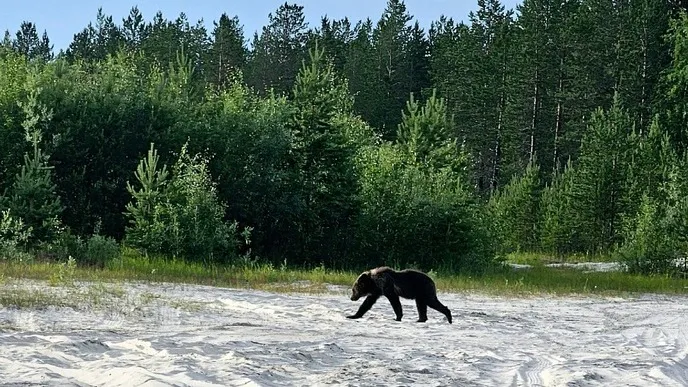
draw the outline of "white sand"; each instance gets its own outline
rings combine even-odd
[[[576,269],[591,272],[606,272],[619,271],[623,270],[624,266],[617,262],[580,262],[576,263],[550,263],[543,266],[548,267],[565,268]],[[508,265],[515,269],[529,269],[533,267],[528,264],[512,264],[514,263]]]
[[[454,325],[449,325],[441,314],[430,309],[428,323],[416,323],[417,314],[412,301],[403,301],[404,320],[396,323],[391,306],[383,298],[361,320],[348,320],[343,316],[353,313],[361,302],[350,302],[346,293],[309,296],[195,286],[130,284],[105,293],[79,308],[44,308],[32,309],[0,308],[0,385],[90,386],[313,386],[330,384],[368,386],[688,386],[688,297],[644,296],[639,298],[547,297],[516,299],[469,295],[440,294],[440,300],[453,311]],[[2,286],[0,292],[11,286],[33,286],[42,292],[64,292],[61,288],[41,287],[24,283]]]

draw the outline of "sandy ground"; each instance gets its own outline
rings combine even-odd
[[[351,302],[342,287],[324,295],[301,295],[170,284],[80,285],[72,290],[23,281],[0,286],[0,292],[31,290],[38,293],[72,297],[79,293],[83,299],[77,307],[0,308],[0,386],[316,386],[321,385],[400,386],[688,386],[688,297],[646,296],[635,298],[564,297],[508,298],[442,293],[439,298],[453,311],[454,323],[450,326],[442,315],[430,309],[428,323],[419,324],[413,301],[403,301],[404,319],[397,323],[390,305],[383,299],[361,320],[348,320],[344,316],[355,311],[360,302]]]
[[[544,265],[545,267],[556,268],[565,268],[576,269],[584,271],[597,272],[605,272],[618,271],[622,270],[623,266],[616,262],[580,262],[576,263],[552,263]],[[533,267],[527,264],[514,264],[512,263],[508,265],[515,269],[528,269]]]

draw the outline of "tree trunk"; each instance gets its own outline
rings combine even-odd
[[[648,38],[647,25],[644,25],[643,30],[643,38],[641,42],[641,48],[643,52],[643,61],[641,75],[641,97],[640,110],[639,125],[640,135],[643,136],[643,130],[644,126],[647,95],[647,80],[648,58]]]
[[[534,88],[532,109],[530,131],[529,162],[533,163],[535,156],[535,140],[538,115],[539,97],[539,68],[536,67],[535,74]]]
[[[556,116],[556,121],[554,134],[553,149],[553,169],[558,173],[559,143],[559,139],[562,133],[563,129],[563,101],[562,103],[563,95],[563,57],[560,61],[560,67],[558,85],[558,92]]]
[[[502,70],[503,71],[500,97],[498,105],[498,118],[496,135],[495,140],[493,165],[490,186],[491,192],[497,189],[501,163],[501,156],[503,121],[505,106],[506,70],[506,63],[504,63]]]

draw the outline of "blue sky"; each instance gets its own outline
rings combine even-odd
[[[36,24],[40,34],[46,29],[56,52],[67,47],[75,34],[83,29],[90,21],[94,21],[99,6],[119,24],[133,6],[137,5],[147,22],[160,10],[167,19],[174,19],[183,11],[192,23],[202,18],[210,31],[214,21],[224,12],[231,16],[237,15],[244,26],[246,38],[252,37],[253,33],[267,23],[267,15],[283,4],[285,0],[171,0],[161,1],[139,0],[103,0],[99,1],[77,0],[56,1],[52,0],[32,0],[27,1],[14,1],[3,6],[0,15],[0,32],[7,30],[14,36],[22,21],[30,21]],[[376,22],[386,6],[386,0],[289,0],[288,2],[303,5],[307,20],[310,26],[318,25],[321,16],[326,15],[338,19],[346,16],[354,22],[369,17]],[[442,13],[457,20],[464,20],[470,11],[477,9],[477,0],[406,0],[407,9],[426,29],[432,21],[437,20]],[[521,0],[502,0],[506,8],[514,8]]]

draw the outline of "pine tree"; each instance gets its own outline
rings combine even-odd
[[[158,167],[159,158],[152,144],[147,156],[139,162],[135,175],[141,187],[137,189],[127,182],[127,188],[133,199],[127,206],[125,215],[130,219],[130,225],[125,232],[128,243],[147,252],[163,254],[201,261],[229,260],[234,256],[236,244],[236,224],[228,224],[224,222],[225,206],[218,201],[215,185],[212,181],[208,168],[208,160],[199,155],[189,156],[186,143],[182,148],[169,176],[165,165]]]
[[[239,22],[238,17],[229,18],[224,12],[218,22],[214,22],[213,39],[209,54],[209,81],[224,88],[232,81],[231,75],[243,70],[246,64],[247,56],[247,50],[243,33],[243,29]]]
[[[6,30],[2,41],[0,41],[0,58],[4,55],[8,54],[14,50],[12,45],[12,41],[10,31]]]
[[[15,40],[13,42],[13,47],[15,51],[31,60],[39,60],[45,62],[50,61],[53,57],[52,49],[53,47],[50,43],[47,33],[44,31],[43,35],[39,38],[36,27],[33,23],[24,21],[21,25],[19,31],[17,31]]]
[[[408,56],[408,48],[411,37],[411,28],[408,24],[412,19],[402,0],[388,0],[387,6],[372,35],[372,42],[376,55],[377,77],[380,81],[382,98],[378,103],[373,115],[368,118],[371,125],[379,130],[384,139],[393,139],[398,124],[401,118],[400,114],[411,90],[411,66]]]
[[[516,251],[532,251],[537,247],[538,237],[537,222],[539,209],[540,195],[539,166],[534,162],[528,164],[525,172],[521,175],[515,175],[510,182],[493,194],[488,204],[490,216],[494,221],[494,234],[498,236],[500,252],[505,253]]]
[[[129,49],[134,50],[140,49],[143,42],[147,37],[149,30],[142,15],[137,6],[131,7],[131,9],[127,18],[123,19],[121,30],[122,38]]]
[[[478,46],[470,32],[469,27],[462,23],[457,24],[451,19],[441,17],[439,21],[433,23],[430,30],[430,48],[431,56],[430,71],[432,83],[442,97],[446,99],[448,111],[455,119],[457,130],[456,136],[460,136],[461,142],[466,142],[469,123],[474,121],[477,109],[474,105],[475,98],[471,95],[474,84],[473,64],[477,61]]]
[[[334,70],[340,74],[344,72],[347,59],[347,53],[350,45],[355,36],[355,32],[351,25],[350,21],[346,18],[339,20],[330,19],[326,16],[321,18],[321,27],[310,33],[308,48],[313,49],[316,44],[323,49],[326,57],[332,61]]]
[[[553,0],[525,0],[518,8],[520,15],[517,21],[516,40],[518,49],[516,83],[518,87],[514,97],[522,123],[523,130],[521,135],[522,153],[530,160],[538,154],[542,171],[556,171],[549,175],[556,175],[563,162],[576,153],[573,144],[580,139],[580,129],[579,124],[583,119],[582,115],[590,112],[577,105],[577,98],[587,103],[585,95],[577,97],[575,88],[580,84],[587,84],[587,79],[572,81],[572,77],[582,70],[576,68],[574,62],[580,54],[585,64],[590,63],[586,58],[591,53],[583,51],[575,52],[575,46],[572,21],[576,20],[575,15],[580,0],[557,1]]]
[[[81,31],[75,35],[65,54],[68,60],[72,61],[79,60],[96,61],[103,60],[109,55],[114,55],[122,44],[126,42],[124,37],[118,26],[115,25],[112,16],[106,16],[101,8],[98,9],[95,26],[91,23]]]
[[[430,44],[425,32],[416,20],[412,29],[407,49],[407,57],[406,59],[410,75],[409,86],[410,92],[418,95],[422,95],[431,87],[430,76]]]
[[[305,57],[306,46],[308,39],[308,27],[302,6],[285,2],[277,10],[273,16],[271,12],[268,16],[269,21],[268,25],[263,27],[261,34],[254,37],[252,51],[250,55],[247,73],[247,83],[261,92],[273,88],[278,94],[285,93],[292,88],[301,62]]]
[[[304,65],[297,76],[293,91],[294,113],[291,122],[295,168],[300,173],[298,177],[303,194],[304,212],[299,222],[300,228],[299,232],[305,240],[302,246],[293,248],[302,249],[304,255],[311,258],[313,263],[335,260],[343,256],[354,215],[358,207],[356,202],[358,189],[354,159],[355,149],[345,135],[346,128],[336,125],[334,119],[338,112],[346,109],[348,97],[346,84],[338,80],[333,70],[332,64],[327,62],[322,50],[316,46],[310,53],[310,62]]]
[[[505,9],[498,0],[478,0],[478,12],[469,14],[474,53],[471,59],[472,76],[471,93],[473,116],[469,127],[464,128],[469,148],[476,156],[478,185],[481,190],[492,191],[499,186],[504,159],[504,150],[508,148],[505,142],[507,138],[507,117],[511,77],[513,70],[511,49],[513,45],[510,37],[512,28],[512,12]]]
[[[40,127],[48,125],[52,117],[52,112],[39,102],[37,92],[30,91],[27,102],[20,105],[26,117],[22,124],[25,131],[25,138],[32,146],[32,153],[24,154],[24,164],[5,198],[6,204],[13,216],[21,218],[24,224],[32,228],[30,243],[51,243],[55,240],[61,223],[60,216],[63,210],[60,199],[56,191],[56,187],[52,180],[52,171],[53,167],[48,165],[49,157],[40,147],[44,130]]]
[[[159,157],[152,143],[146,157],[140,161],[135,172],[135,176],[140,185],[140,189],[135,189],[127,180],[127,190],[132,197],[133,201],[127,204],[125,215],[129,220],[129,225],[126,230],[126,238],[132,245],[153,248],[154,251],[161,248],[160,244],[165,241],[155,227],[155,212],[157,207],[166,200],[169,182],[169,176],[166,164],[158,167]]]
[[[611,109],[606,112],[600,109],[593,114],[581,145],[581,154],[578,161],[572,203],[579,217],[579,226],[583,240],[583,251],[594,252],[604,252],[620,241],[622,218],[629,211],[624,205],[625,191],[631,152],[636,145],[632,143],[634,127],[633,121],[627,112],[619,107],[617,99]]]
[[[382,100],[383,88],[377,70],[375,49],[373,45],[372,38],[373,25],[372,20],[368,19],[358,23],[354,29],[354,37],[348,49],[344,70],[344,74],[349,82],[349,89],[351,94],[355,96],[354,105],[354,109],[368,124],[372,123]]]
[[[422,165],[435,169],[447,168],[460,174],[466,167],[465,163],[467,162],[465,155],[460,154],[460,149],[456,140],[454,123],[448,115],[445,100],[436,96],[435,90],[422,107],[412,93],[405,110],[402,114],[402,121],[397,128],[397,143],[414,164]]]
[[[662,129],[658,117],[652,120],[649,129],[640,134],[640,130],[636,130],[632,135],[631,142],[636,145],[631,152],[627,175],[624,202],[630,216],[635,216],[643,195],[648,195],[650,199],[660,203],[668,199],[662,189],[669,183],[671,170],[678,164],[678,158],[670,142],[670,138],[667,132]]]
[[[577,213],[572,205],[574,188],[575,171],[570,158],[561,171],[556,172],[550,183],[546,185],[542,191],[539,205],[538,222],[539,248],[544,252],[554,253],[559,256],[573,252],[580,251],[579,232]]]
[[[688,55],[688,14],[682,13],[679,17],[672,21],[668,36],[671,47],[671,63],[669,68],[665,70],[661,80],[660,97],[658,103],[658,109],[660,124],[667,132],[672,146],[680,158],[684,157],[688,148],[688,97]]]
[[[668,46],[665,35],[669,27],[670,13],[670,7],[666,2],[647,0],[636,0],[618,3],[619,11],[619,24],[617,41],[618,85],[616,89],[620,96],[622,105],[628,109],[638,126],[641,135],[652,119],[651,107],[655,101],[655,92],[662,70],[669,66]]]

